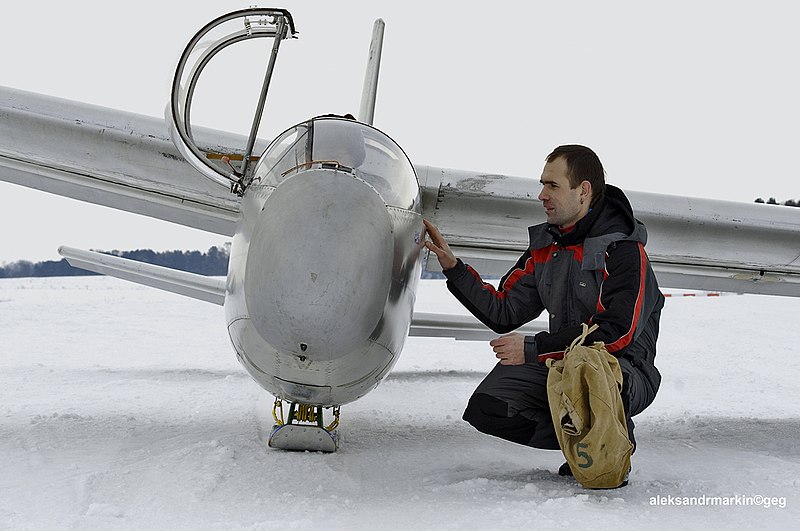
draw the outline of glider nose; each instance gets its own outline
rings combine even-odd
[[[349,173],[326,169],[311,169],[297,174],[281,183],[267,200],[258,218],[250,246],[245,275],[245,295],[248,311],[259,334],[276,349],[312,360],[331,360],[366,346],[383,313],[391,283],[393,252],[392,224],[384,203],[372,187]]]

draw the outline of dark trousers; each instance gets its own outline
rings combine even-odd
[[[497,364],[475,390],[463,415],[463,419],[481,432],[521,444],[544,449],[559,449],[547,397],[547,377],[549,369],[539,364],[508,366]],[[631,417],[643,411],[655,398],[655,392],[643,373],[626,359],[620,359],[624,382],[622,396],[630,438],[635,450],[634,425]]]

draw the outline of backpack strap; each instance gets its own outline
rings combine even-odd
[[[565,350],[565,354],[571,350],[578,345],[582,345],[588,335],[595,331],[600,327],[596,323],[589,327],[586,323],[582,323],[582,333],[573,340],[569,347]]]

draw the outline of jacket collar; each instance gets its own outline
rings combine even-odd
[[[546,223],[529,227],[530,244],[533,249],[540,248],[555,243],[560,246],[565,246],[578,244],[589,238],[612,233],[621,234],[625,237],[645,243],[647,238],[644,226],[635,218],[629,201],[622,190],[607,183],[604,198],[594,205],[588,214],[579,220],[571,231],[562,234],[561,230],[555,225]]]

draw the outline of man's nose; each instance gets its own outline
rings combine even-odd
[[[547,199],[544,188],[543,190],[542,188],[538,195],[538,199],[541,201],[543,201]]]

